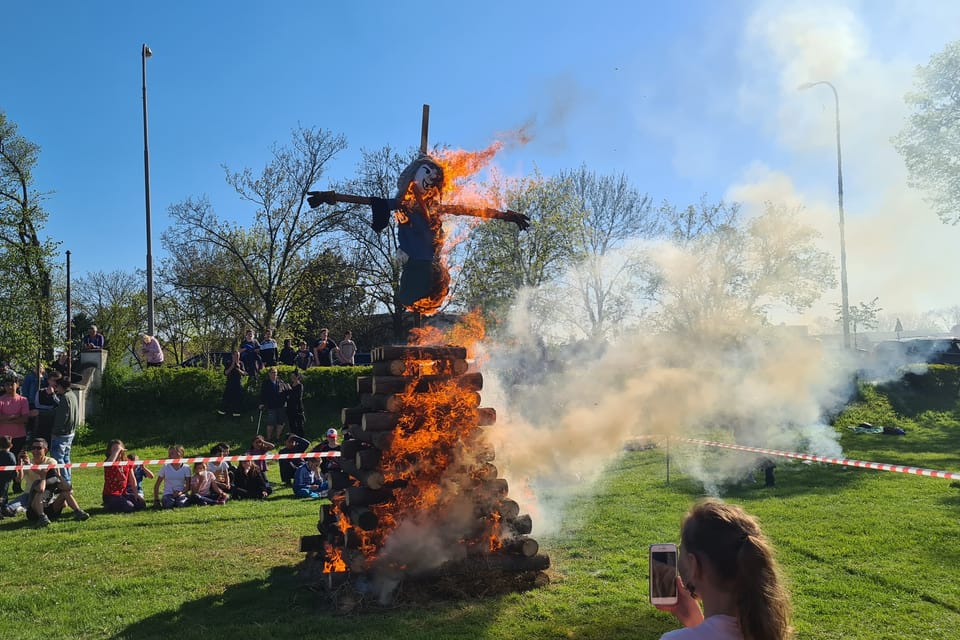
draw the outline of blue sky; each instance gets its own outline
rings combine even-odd
[[[940,225],[903,183],[902,166],[887,142],[903,120],[902,94],[910,87],[912,69],[953,38],[959,10],[938,2],[575,2],[525,3],[303,2],[234,2],[118,3],[16,3],[4,9],[6,27],[0,46],[6,60],[0,107],[42,151],[35,182],[50,194],[48,233],[72,252],[74,272],[143,268],[145,257],[140,47],[146,42],[155,53],[147,62],[154,253],[158,260],[168,205],[206,193],[221,216],[243,222],[252,215],[224,183],[222,166],[262,168],[272,143],[284,143],[295,125],[318,126],[346,136],[350,147],[329,165],[329,180],[350,177],[363,149],[418,145],[421,104],[431,104],[430,140],[466,149],[484,148],[500,132],[534,122],[532,142],[499,155],[497,165],[507,176],[574,168],[582,163],[599,172],[625,172],[639,189],[682,206],[704,195],[757,202],[770,198],[803,204],[826,235],[836,234],[832,95],[827,91],[795,92],[798,82],[822,79],[837,83],[843,104],[851,301],[880,296],[914,310],[960,304],[955,286],[940,283],[928,292],[907,292],[909,278],[883,269],[885,241],[910,242],[922,260],[924,238],[956,243],[957,229]],[[915,237],[879,237],[907,209]],[[858,248],[859,218],[869,242]]]

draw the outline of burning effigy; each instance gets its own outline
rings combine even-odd
[[[408,310],[427,316],[435,314],[447,297],[450,281],[444,249],[446,238],[443,228],[444,216],[466,216],[512,222],[525,231],[531,222],[528,217],[514,211],[482,206],[471,206],[450,201],[457,180],[472,174],[500,148],[497,144],[480,153],[452,152],[428,156],[425,137],[421,143],[420,154],[398,176],[395,198],[386,198],[338,193],[334,191],[308,191],[308,204],[312,207],[342,203],[369,205],[372,211],[371,227],[378,233],[386,229],[392,212],[397,222],[397,238],[403,264],[399,286],[399,302]]]
[[[329,593],[340,610],[351,610],[361,601],[393,603],[404,585],[445,595],[518,591],[546,584],[550,558],[539,553],[539,543],[531,536],[533,521],[509,495],[509,486],[494,464],[496,454],[484,430],[497,422],[496,410],[482,405],[483,378],[475,349],[485,335],[479,313],[470,313],[446,335],[432,327],[415,327],[408,345],[382,346],[371,350],[372,375],[357,377],[359,405],[342,409],[343,439],[340,458],[330,465],[326,479],[330,489],[330,503],[321,508],[317,535],[301,537],[301,550],[307,554],[304,575]],[[397,220],[399,246],[406,256],[400,283],[402,304],[419,315],[433,315],[447,296],[450,278],[445,261],[442,216],[459,215],[506,220],[526,230],[530,219],[513,211],[443,201],[445,192],[454,179],[471,174],[496,151],[495,147],[473,155],[463,152],[428,157],[423,139],[420,156],[400,174],[396,199],[385,199],[326,192],[310,192],[311,206],[344,202],[371,206],[375,231],[386,227],[392,211]]]

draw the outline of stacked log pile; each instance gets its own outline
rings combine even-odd
[[[373,374],[357,378],[360,405],[342,409],[343,439],[340,458],[327,470],[331,504],[322,506],[316,535],[301,537],[301,548],[320,585],[333,590],[345,584],[395,584],[408,579],[430,579],[460,575],[467,579],[489,579],[490,572],[536,573],[542,585],[543,570],[549,567],[549,557],[539,553],[539,544],[531,536],[532,520],[509,495],[508,481],[498,476],[495,454],[483,431],[496,422],[496,410],[481,405],[482,375],[471,368],[465,348],[384,346],[372,350]]]

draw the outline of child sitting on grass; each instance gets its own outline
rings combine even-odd
[[[158,472],[154,488],[154,508],[172,508],[185,507],[190,503],[187,489],[191,475],[190,469],[179,461],[168,463]],[[168,457],[176,460],[183,457],[185,448],[181,445],[173,445],[168,450]],[[161,485],[164,490],[161,500],[160,491]]]
[[[190,480],[190,498],[193,503],[202,506],[224,504],[227,500],[228,496],[217,484],[214,473],[207,469],[206,463],[202,462],[195,462],[193,468],[193,474]]]
[[[319,458],[308,458],[306,463],[299,467],[296,472],[294,478],[293,490],[295,497],[316,499],[327,496],[328,485],[321,477],[319,471]]]

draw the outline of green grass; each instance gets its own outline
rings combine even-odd
[[[298,538],[315,532],[318,503],[292,499],[288,488],[264,503],[232,502],[223,506],[114,516],[92,508],[93,518],[81,524],[67,518],[43,530],[30,529],[22,518],[0,522],[7,550],[0,564],[0,638],[83,638],[272,639],[316,637],[399,639],[656,638],[677,623],[646,603],[646,548],[649,543],[676,540],[680,516],[703,491],[699,484],[673,471],[667,485],[664,449],[630,452],[611,464],[603,482],[568,505],[560,532],[548,538],[533,532],[552,559],[551,585],[527,593],[335,615],[324,595],[306,588],[296,574]],[[776,488],[748,485],[726,487],[725,497],[758,516],[775,545],[793,594],[797,638],[939,639],[960,637],[959,535],[960,491],[941,480],[823,465],[780,462]],[[837,420],[845,456],[960,471],[960,418],[955,409],[897,414],[888,398],[869,390]],[[143,457],[161,456],[170,439],[182,440],[189,452],[201,452],[220,439],[244,445],[254,431],[248,417],[239,422],[202,417],[169,419],[154,424],[122,423],[98,425],[75,450],[80,459],[101,460],[103,445],[115,432]],[[75,472],[78,497],[85,508],[98,504],[103,474],[93,469]],[[854,435],[844,428],[863,420],[905,427],[907,437]],[[335,415],[314,410],[307,428],[317,437]],[[694,447],[673,447],[671,456],[694,455]]]

